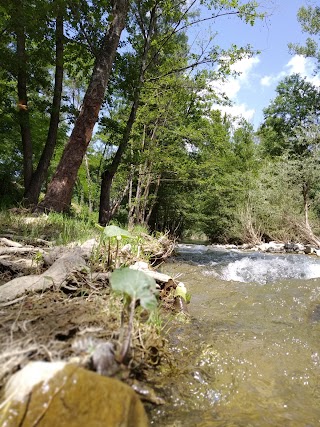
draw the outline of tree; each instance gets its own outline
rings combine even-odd
[[[125,126],[121,140],[110,166],[102,173],[100,198],[99,221],[100,224],[105,225],[110,221],[112,215],[111,198],[111,188],[114,176],[117,171],[129,141],[132,128],[134,124],[140,100],[140,93],[143,86],[147,64],[148,57],[155,28],[159,2],[155,2],[150,10],[143,8],[143,2],[138,1],[136,4],[137,8],[136,12],[139,17],[139,21],[143,35],[143,45],[139,67],[139,75],[134,90],[132,104],[127,122]]]
[[[308,116],[306,121],[294,128],[295,138],[295,146],[302,146],[301,154],[289,154],[285,160],[287,160],[288,178],[292,183],[298,185],[303,202],[304,222],[304,229],[307,235],[308,239],[319,246],[320,240],[314,236],[309,220],[309,211],[311,206],[312,200],[320,189],[319,185],[320,173],[320,125],[318,116],[313,114]]]
[[[320,6],[303,6],[299,9],[298,14],[298,20],[301,25],[303,32],[309,33],[312,37],[308,37],[304,46],[292,43],[289,44],[289,48],[293,54],[294,53],[308,57],[314,58],[317,62],[317,70],[320,70],[320,49],[319,45],[320,25]]]
[[[129,0],[118,0],[113,3],[112,11],[110,14],[112,20],[109,27],[104,36],[101,46],[97,55],[90,82],[83,100],[82,108],[77,118],[72,132],[53,178],[49,185],[45,198],[37,207],[37,211],[53,210],[60,212],[69,210],[73,189],[77,176],[78,171],[92,136],[94,126],[98,119],[99,112],[104,99],[106,90],[111,72],[113,63],[127,15],[129,6]]]
[[[79,162],[66,163],[66,158],[64,154],[53,179],[50,184],[44,202],[40,205],[40,209],[67,210],[70,203],[72,190],[71,189],[75,182],[74,173],[76,166]],[[155,54],[150,59],[148,67],[157,64],[157,60],[161,55],[164,46],[169,42],[172,36],[182,29],[180,24],[183,22],[186,11],[196,3],[195,1],[191,2],[177,2],[175,1],[165,2],[159,1],[143,2],[137,1],[135,4],[144,6],[143,10],[147,7],[150,11],[159,4],[161,4],[162,12],[159,16],[164,20],[173,21],[179,24],[175,26],[167,26],[168,31],[163,34],[159,40],[159,44],[154,46]],[[187,65],[187,67],[179,70],[173,69],[169,72],[183,71],[189,68],[193,68],[197,64],[210,64],[214,63],[220,66],[220,70],[226,73],[230,71],[230,64],[239,58],[247,55],[250,51],[249,47],[238,49],[234,47],[226,51],[215,46],[208,52],[199,54],[196,61]],[[252,1],[241,5],[239,1],[230,0],[213,3],[208,1],[206,5],[214,11],[211,19],[224,15],[235,15],[247,22],[251,24],[258,15],[256,12],[256,3]],[[101,200],[108,200],[108,188],[112,182],[115,172],[121,161],[123,151],[121,147],[127,147],[127,142],[120,145],[119,155],[114,157],[115,166],[110,170],[106,171],[105,176],[107,184],[102,187],[107,195]],[[135,15],[139,26],[144,23],[145,18],[150,18],[148,14],[144,15],[139,13]],[[125,133],[129,136],[131,126],[129,122],[134,120],[128,119],[127,126]],[[134,118],[136,108],[133,101],[131,112],[131,118]],[[83,149],[77,151],[76,157],[80,160],[83,155]],[[139,87],[139,78],[135,81]],[[123,142],[129,137],[123,136]],[[108,211],[108,209],[102,209],[102,211]],[[143,34],[143,24],[141,28]],[[64,169],[63,164],[67,165]],[[66,147],[65,154],[68,150]],[[68,187],[68,191],[64,190]]]
[[[230,66],[239,59],[251,55],[252,51],[250,47],[237,48],[233,46],[225,51],[218,46],[210,46],[210,49],[202,51],[198,54],[191,53],[186,45],[180,58],[174,52],[180,49],[181,37],[183,38],[186,27],[200,21],[189,13],[195,2],[177,2],[173,1],[168,3],[160,1],[149,3],[135,1],[133,30],[130,29],[139,61],[138,66],[140,73],[136,80],[133,99],[129,117],[122,137],[112,161],[105,170],[102,177],[99,219],[100,224],[106,224],[111,218],[114,212],[111,201],[111,188],[114,177],[119,167],[128,144],[139,105],[141,91],[145,81],[155,82],[175,73],[180,74],[189,69],[193,70],[204,64],[217,65],[218,71],[208,73],[208,80],[224,76],[230,72]],[[238,1],[220,1],[213,4],[204,2],[208,8],[214,10],[211,19],[226,15],[236,15],[248,22],[253,23],[257,15],[255,2],[250,2],[240,6]],[[166,51],[167,57],[163,56]]]
[[[58,135],[59,127],[63,73],[63,58],[64,38],[63,29],[66,12],[64,2],[60,0],[49,2],[45,0],[38,1],[36,5],[33,1],[28,2],[20,0],[18,9],[12,2],[7,2],[4,8],[3,22],[1,22],[2,36],[0,46],[2,61],[2,73],[6,76],[6,86],[16,85],[16,91],[6,98],[5,112],[14,122],[18,119],[21,137],[21,145],[14,141],[12,148],[15,157],[21,149],[23,161],[23,167],[17,166],[13,173],[17,180],[23,175],[24,181],[25,202],[33,204],[37,203],[41,187],[47,175],[48,169],[57,141],[61,140],[61,132]],[[52,74],[56,76],[52,86]],[[65,126],[60,126],[61,131]]]
[[[301,144],[294,146],[294,127],[308,121],[308,117],[311,113],[320,114],[320,90],[298,74],[294,74],[284,78],[278,85],[276,89],[277,96],[271,102],[268,107],[264,109],[264,121],[258,131],[261,141],[262,152],[266,155],[275,156],[281,155],[290,145],[290,149],[299,153],[304,149]],[[293,143],[289,144],[292,139]]]
[[[234,241],[238,242],[244,239],[246,223],[240,223],[240,214],[246,209],[253,186],[253,182],[258,169],[252,126],[244,120],[237,124],[230,118],[222,115],[218,110],[211,114],[211,120],[206,124],[207,138],[200,150],[199,169],[201,180],[201,190],[197,196],[201,214],[201,228],[211,241],[219,242]]]
[[[194,185],[193,177],[194,169],[189,149],[196,146],[200,137],[201,115],[206,113],[207,109],[205,104],[200,102],[200,85],[191,76],[187,77],[181,74],[172,74],[163,79],[155,85],[150,83],[146,85],[132,140],[132,145],[135,155],[131,162],[135,172],[135,179],[130,187],[129,208],[129,222],[147,225],[153,229],[161,231],[174,230],[177,235],[181,233],[186,223],[187,210],[190,206],[189,201],[190,190]]]
[[[57,142],[60,117],[61,102],[63,85],[64,64],[64,36],[63,32],[64,20],[64,11],[62,5],[57,2],[56,7],[55,32],[55,44],[56,48],[55,61],[55,72],[53,98],[51,107],[50,120],[46,141],[36,169],[32,174],[30,179],[28,185],[25,185],[25,192],[24,197],[28,205],[36,205],[38,201],[42,185],[47,175],[48,170]]]

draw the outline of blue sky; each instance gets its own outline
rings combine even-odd
[[[298,73],[306,77],[316,85],[320,87],[320,77],[313,75],[313,65],[312,60],[296,55],[289,54],[288,43],[303,43],[307,36],[302,31],[297,19],[297,12],[300,7],[308,4],[307,0],[263,0],[260,4],[261,10],[266,12],[268,16],[265,20],[258,22],[252,27],[243,23],[236,17],[220,17],[214,22],[210,21],[200,24],[189,32],[189,43],[196,43],[207,38],[209,33],[218,32],[215,43],[226,48],[233,43],[239,46],[249,44],[255,49],[262,52],[250,59],[244,60],[235,65],[235,69],[243,74],[236,79],[230,78],[222,87],[234,104],[232,108],[226,107],[225,111],[236,116],[240,114],[248,120],[257,128],[263,119],[263,110],[275,96],[275,88],[280,80],[293,73]]]

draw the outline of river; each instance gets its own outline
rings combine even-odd
[[[304,255],[274,255],[258,253],[248,253],[220,248],[197,245],[178,245],[179,257],[164,266],[163,271],[185,283],[192,296],[189,307],[190,317],[189,322],[173,321],[168,333],[170,337],[170,349],[175,359],[174,365],[167,371],[162,372],[156,381],[158,389],[165,395],[167,404],[153,409],[150,414],[151,424],[160,427],[248,427],[279,426],[283,427],[320,426],[320,259]]]

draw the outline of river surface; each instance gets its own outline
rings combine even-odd
[[[163,372],[158,380],[158,387],[166,397],[167,404],[153,409],[150,414],[151,424],[160,427],[241,427],[260,426],[303,427],[320,426],[320,259],[304,255],[276,255],[257,253],[246,253],[234,250],[196,245],[179,245],[179,257],[164,266],[163,271],[184,282],[192,296],[189,308],[190,318],[189,322],[173,322],[169,331],[171,351],[175,357],[175,363],[168,372]]]

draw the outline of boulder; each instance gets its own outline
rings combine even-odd
[[[27,427],[32,426],[47,427],[148,427],[148,421],[144,408],[137,395],[129,386],[115,379],[102,376],[73,364],[68,364],[64,362],[32,362],[10,378],[5,390],[5,401],[1,404],[0,425],[8,427]]]
[[[271,241],[272,242],[264,243],[263,243],[257,246],[258,250],[265,252],[282,252],[284,249],[284,244]]]
[[[305,246],[299,243],[297,243],[287,242],[286,244],[285,242],[284,248],[286,252],[305,252]]]
[[[284,245],[283,243],[279,243],[272,241],[266,244],[270,247],[267,248],[267,252],[283,252],[284,250]]]
[[[305,248],[304,252],[306,253],[304,254],[311,254],[315,253],[315,248],[309,245],[306,245]]]

